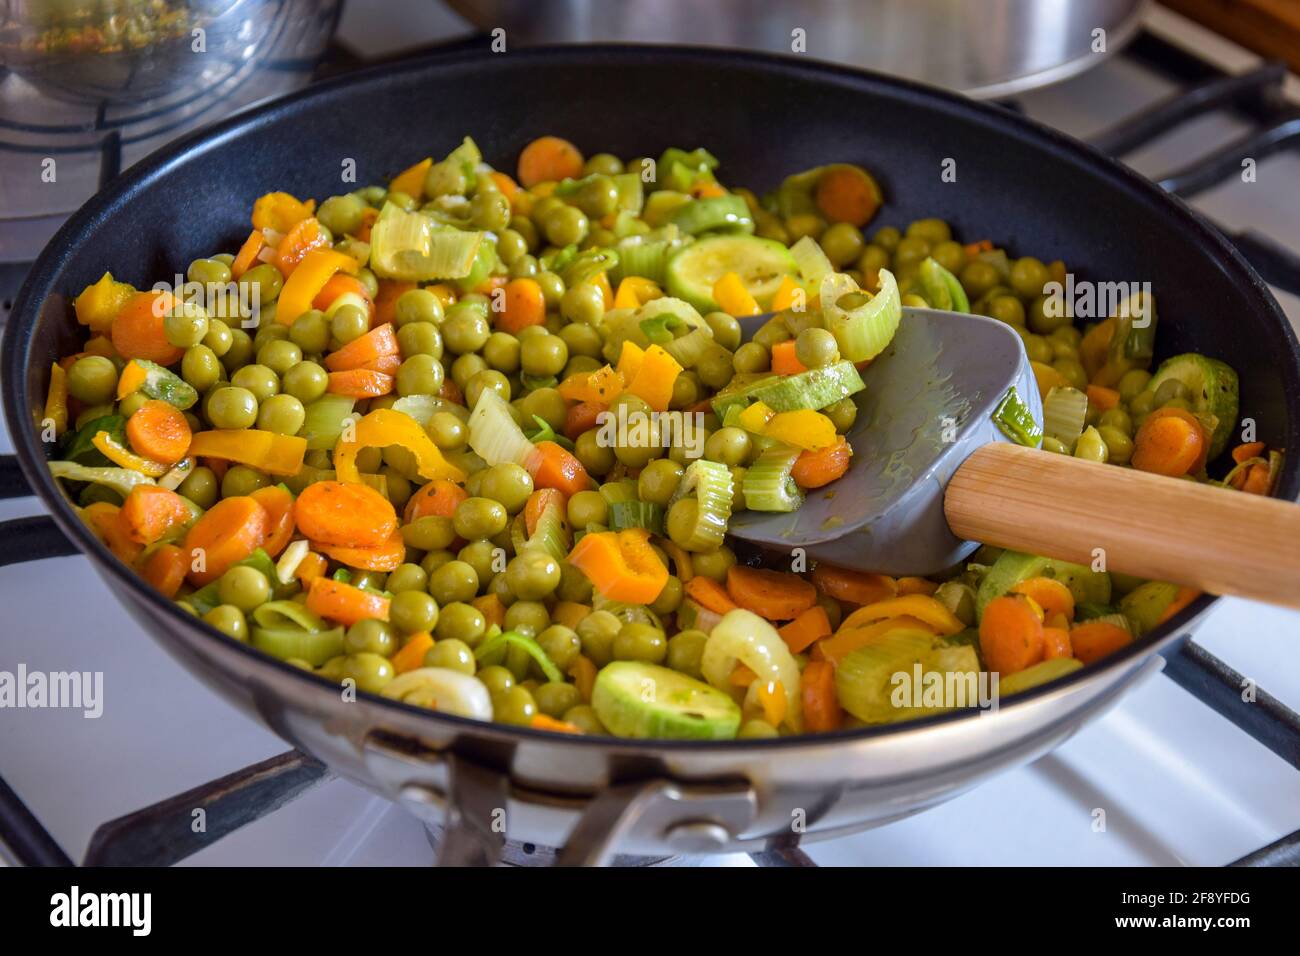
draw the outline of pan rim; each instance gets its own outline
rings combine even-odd
[[[283,113],[354,87],[381,88],[410,74],[465,67],[486,54],[481,48],[427,53],[370,67],[312,85],[184,135],[134,165],[74,213],[39,254],[16,297],[2,344],[5,418],[22,471],[62,531],[135,600],[178,627],[199,625],[198,632],[245,656],[250,665],[268,674],[290,674],[318,693],[337,699],[337,685],[230,639],[186,613],[151,588],[109,552],[78,518],[46,469],[46,459],[27,422],[26,380],[35,325],[56,273],[72,253],[72,239],[93,230],[98,220],[193,156],[274,124]],[[1238,287],[1254,293],[1271,318],[1291,362],[1280,367],[1285,393],[1300,396],[1300,341],[1268,287],[1228,239],[1178,196],[1171,196],[1121,162],[1072,137],[1021,114],[920,83],[797,56],[702,47],[613,43],[605,44],[561,44],[524,48],[500,59],[509,65],[538,59],[588,65],[648,58],[748,67],[846,86],[861,92],[923,101],[927,108],[956,113],[1058,153],[1062,159],[1108,181],[1113,188],[1149,203],[1169,203],[1169,209],[1215,256],[1219,269],[1236,273]],[[979,712],[955,711],[905,722],[762,740],[691,741],[564,735],[443,714],[362,691],[365,701],[422,720],[430,720],[451,730],[513,742],[522,739],[557,746],[593,747],[684,754],[752,753],[853,742],[924,731],[928,728],[979,717]],[[1002,707],[1018,709],[1039,698],[1099,676],[1124,670],[1186,636],[1179,632],[1219,598],[1202,594],[1153,634],[1114,654],[1101,667],[1091,666],[1021,694]],[[1285,463],[1276,496],[1294,500],[1300,492],[1300,463]],[[1288,423],[1291,437],[1300,436],[1300,419]]]

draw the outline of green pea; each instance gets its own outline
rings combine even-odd
[[[670,576],[665,583],[659,594],[649,607],[657,614],[664,615],[675,613],[680,605],[684,595],[684,587],[680,579],[675,576]]]
[[[567,502],[567,518],[570,526],[576,529],[586,529],[590,524],[606,525],[608,521],[608,504],[603,495],[596,491],[586,490],[572,495]]]
[[[667,640],[662,631],[649,625],[637,623],[629,623],[622,626],[612,644],[612,652],[614,660],[637,661],[657,664],[665,658],[667,651]]]
[[[1072,320],[1060,303],[1047,296],[1039,296],[1030,303],[1027,320],[1029,328],[1040,334],[1048,334],[1070,325]]]
[[[366,203],[354,193],[328,197],[320,206],[316,213],[316,218],[336,236],[355,233],[362,227]]]
[[[222,358],[222,362],[227,369],[237,369],[248,364],[252,357],[254,349],[250,336],[241,328],[230,329],[231,341],[230,347]]]
[[[1053,366],[1062,376],[1070,386],[1080,389],[1086,388],[1087,382],[1087,375],[1081,363],[1076,360],[1063,358],[1055,361]]]
[[[1155,393],[1147,388],[1136,394],[1129,404],[1129,411],[1133,421],[1137,423],[1148,415],[1156,408]]]
[[[397,635],[388,623],[375,619],[365,619],[355,623],[348,628],[344,640],[344,649],[347,654],[360,654],[365,653],[374,654],[387,658],[392,656],[398,648]]]
[[[277,322],[269,322],[263,321],[258,327],[252,341],[255,354],[273,342],[283,342],[295,348],[289,340],[289,329]],[[299,358],[301,358],[301,350],[299,350]]]
[[[1121,400],[1126,403],[1131,403],[1137,395],[1146,390],[1152,374],[1145,369],[1132,369],[1125,373],[1120,379],[1116,387],[1120,394]]]
[[[248,639],[248,625],[243,613],[235,606],[228,604],[224,604],[216,607],[203,616],[203,620],[227,636],[240,642],[246,643]]]
[[[1069,454],[1071,449],[1058,439],[1052,436],[1044,436],[1041,446],[1043,450],[1059,454]]]
[[[1013,295],[1002,294],[991,297],[986,304],[986,313],[992,318],[1018,328],[1024,327],[1026,320],[1026,313],[1023,303]]]
[[[959,278],[964,289],[972,299],[979,298],[996,286],[1000,280],[1000,276],[996,267],[991,264],[980,259],[973,259],[962,269]]]
[[[206,393],[221,377],[222,367],[215,353],[207,345],[196,345],[186,350],[181,362],[181,374],[183,379],[201,393]]]
[[[471,647],[463,641],[454,638],[439,641],[427,651],[423,662],[424,666],[442,668],[473,676],[476,669],[476,662]]]
[[[905,236],[922,239],[930,243],[939,243],[949,241],[952,235],[950,226],[943,219],[933,218],[917,219],[909,224]]]
[[[819,243],[833,266],[841,270],[859,257],[864,246],[864,240],[860,231],[850,223],[842,222],[830,225],[820,238]]]
[[[715,343],[713,347],[706,350],[697,361],[695,370],[704,384],[712,389],[720,389],[726,386],[731,380],[734,374],[733,357],[732,353],[722,346]]]
[[[543,293],[546,309],[551,310],[559,308],[566,291],[565,283],[559,275],[553,272],[544,270],[538,272],[533,278],[537,282]]]
[[[470,181],[459,162],[444,160],[432,165],[426,174],[423,186],[424,195],[431,199],[446,195],[464,195],[469,189]]]
[[[456,450],[464,447],[468,439],[468,428],[453,412],[435,412],[431,418],[426,430],[436,445],[443,451]]]
[[[767,347],[757,341],[751,341],[740,346],[733,355],[733,366],[736,372],[743,374],[751,374],[767,370],[770,365],[770,354]]]
[[[395,324],[400,329],[411,323],[440,323],[444,318],[444,310],[441,300],[433,293],[425,289],[414,289],[403,293],[395,302]]]
[[[561,579],[560,563],[548,552],[540,548],[533,547],[527,549],[510,561],[505,573],[507,583],[518,599],[528,601],[539,600],[553,594]]]
[[[1024,257],[1015,261],[1011,268],[1010,277],[1010,285],[1020,297],[1027,300],[1041,296],[1045,285],[1051,280],[1047,267],[1038,259],[1031,257]]]
[[[302,429],[305,419],[305,408],[300,400],[290,395],[283,394],[272,397],[260,405],[257,420],[257,428],[284,435],[295,435]]]
[[[396,378],[397,393],[402,396],[426,394],[436,394],[441,390],[444,380],[444,370],[440,361],[431,354],[414,354],[401,363],[397,371]]]
[[[232,385],[219,387],[211,395],[207,402],[207,417],[214,427],[224,429],[251,428],[256,421],[258,412],[258,399],[249,389]]]
[[[534,600],[520,599],[508,606],[505,617],[505,630],[512,630],[534,636],[544,631],[550,624],[550,617],[545,604]]]
[[[395,594],[410,591],[426,591],[428,576],[418,564],[404,563],[389,573],[387,588]]]
[[[237,565],[224,572],[218,580],[218,596],[222,603],[238,608],[241,612],[249,613],[271,598],[270,583],[264,574],[254,568]]]
[[[164,333],[169,344],[179,348],[189,348],[200,344],[208,332],[209,318],[201,306],[194,302],[185,302],[167,313],[164,319]]]
[[[888,250],[874,242],[865,245],[857,263],[857,268],[866,276],[870,276],[890,266],[891,256]],[[961,260],[950,271],[957,273],[966,260],[963,249]],[[935,249],[932,253],[943,265],[944,263],[940,256],[944,244]]]
[[[474,598],[479,588],[479,580],[472,566],[459,560],[452,560],[438,568],[429,575],[429,592],[441,606],[459,602],[468,602]]]
[[[586,735],[608,736],[608,731],[601,722],[594,709],[589,705],[578,705],[565,712],[562,719],[568,723],[575,725]]]
[[[463,390],[467,387],[470,380],[481,371],[487,370],[487,364],[481,356],[472,353],[459,356],[452,364],[451,371],[453,381]]]
[[[949,239],[937,242],[932,248],[931,256],[944,268],[956,275],[968,261],[964,247],[958,242]]]
[[[231,272],[229,266],[219,260],[208,258],[200,258],[191,262],[187,270],[187,280],[205,285],[225,285],[231,281]]]
[[[247,390],[260,402],[266,401],[280,392],[280,384],[277,374],[264,365],[252,364],[238,369],[231,375],[231,385]]]
[[[315,362],[301,361],[285,372],[282,379],[282,386],[286,397],[290,396],[302,403],[312,402],[320,398],[326,393],[328,386],[328,374],[324,368]]]
[[[537,713],[537,706],[531,693],[522,686],[516,685],[493,698],[493,717],[496,722],[522,726],[528,726]]]
[[[562,203],[557,206],[546,209],[544,216],[539,225],[548,242],[559,247],[580,243],[586,237],[590,227],[589,218],[580,209]]]
[[[511,206],[509,200],[497,190],[489,191],[480,190],[471,200],[469,212],[471,224],[477,228],[499,234],[508,227],[511,217]]]
[[[490,369],[484,369],[469,379],[465,389],[465,397],[467,406],[471,408],[475,407],[484,391],[492,391],[508,402],[511,397],[511,387],[509,379],[500,372]]]
[[[295,366],[302,362],[303,358],[302,348],[288,340],[276,340],[269,342],[261,347],[257,354],[257,363],[266,367],[276,374],[282,376]]]
[[[558,624],[553,624],[539,633],[536,639],[550,660],[563,672],[567,672],[582,651],[581,641],[574,629]]]
[[[807,328],[800,332],[795,340],[795,356],[801,363],[809,368],[822,368],[839,360],[839,354],[837,343],[833,334],[824,328]]]
[[[698,519],[698,504],[695,498],[683,498],[672,505],[668,512],[666,519],[666,528],[669,538],[680,547],[685,548],[693,536]]]
[[[425,551],[438,551],[447,547],[455,540],[456,534],[450,518],[437,515],[425,515],[401,526],[400,530],[404,543],[409,547]]]
[[[269,477],[257,470],[243,465],[234,465],[228,469],[221,481],[222,496],[226,498],[246,496],[260,488],[265,487],[271,484]]]
[[[1084,430],[1076,442],[1074,452],[1074,457],[1097,462],[1105,462],[1107,458],[1107,445],[1095,427],[1090,426]]]
[[[670,668],[698,679],[702,678],[700,667],[705,643],[709,636],[701,630],[685,630],[670,638],[667,643],[665,664]]]
[[[571,357],[579,356],[600,359],[602,350],[602,341],[599,331],[595,327],[584,324],[567,324],[560,330],[559,335],[566,346]]]
[[[613,659],[613,643],[622,628],[622,622],[614,615],[607,611],[599,610],[587,615],[578,623],[577,632],[580,639],[583,654],[590,659],[598,667],[603,667]]]
[[[605,310],[603,294],[600,288],[593,283],[585,282],[574,286],[563,293],[563,297],[560,303],[560,311],[563,317],[571,322],[596,325],[601,321]]]
[[[233,344],[233,332],[224,321],[209,317],[208,330],[203,339],[202,344],[210,349],[213,354],[219,358],[224,358]]]
[[[219,484],[213,471],[205,466],[197,466],[185,478],[177,488],[178,493],[187,498],[205,511],[217,502],[219,491]]]
[[[509,518],[507,510],[502,504],[487,497],[469,497],[457,506],[453,519],[453,526],[458,536],[466,539],[489,538],[501,533],[507,526]]]
[[[453,639],[460,641],[471,647],[476,647],[486,633],[487,625],[483,613],[468,603],[460,602],[450,602],[441,606],[435,635],[440,642]]]
[[[707,459],[730,466],[741,465],[749,456],[752,449],[752,442],[748,432],[736,427],[724,427],[713,433],[705,443],[704,454]]]
[[[352,680],[358,690],[371,693],[378,693],[396,676],[392,663],[386,658],[378,654],[364,652],[346,656],[342,668],[342,678]]]
[[[721,582],[725,582],[727,570],[736,564],[735,554],[725,545],[712,552],[701,552],[692,556],[692,567],[694,572],[708,578]]]
[[[850,396],[840,400],[822,409],[822,413],[826,415],[833,423],[838,433],[845,434],[853,427],[857,416],[857,405]]]
[[[1097,429],[1099,437],[1104,443],[1106,451],[1105,460],[1123,464],[1127,464],[1131,458],[1134,447],[1134,442],[1127,432],[1119,428],[1107,424]]]
[[[87,404],[96,405],[110,402],[115,398],[118,376],[117,368],[111,360],[103,356],[90,355],[82,357],[72,364],[67,373],[67,389],[71,396]]]
[[[1121,406],[1116,406],[1101,414],[1097,423],[1099,429],[1109,427],[1113,428],[1127,435],[1131,435],[1133,431],[1132,417]]]
[[[644,468],[638,478],[638,496],[641,500],[661,505],[666,507],[676,491],[685,470],[682,465],[667,459],[652,462]]]
[[[703,318],[713,333],[714,341],[726,349],[734,350],[739,346],[741,338],[741,329],[739,321],[734,317],[724,312],[710,312]]]
[[[129,418],[150,400],[148,396],[142,392],[138,391],[123,398],[117,405],[117,414],[125,418]],[[103,410],[105,414],[112,414],[113,409],[111,402],[92,407]]]
[[[394,595],[390,603],[389,620],[401,633],[410,633],[418,631],[433,631],[438,621],[438,606],[429,594],[415,590],[408,590]]]
[[[581,434],[575,441],[574,454],[590,475],[604,475],[614,467],[615,459],[613,449],[602,443],[601,433],[599,429],[593,428]]]
[[[490,539],[479,539],[470,542],[463,547],[456,556],[458,560],[463,561],[473,567],[480,581],[491,579],[494,573],[497,556],[497,547]]]
[[[479,491],[483,499],[491,499],[491,503],[499,504],[509,514],[516,514],[521,511],[534,490],[534,481],[525,469],[514,463],[503,463],[484,470]],[[502,529],[495,531],[472,537],[489,537]],[[462,502],[462,507],[468,502]]]
[[[546,377],[558,375],[563,369],[568,360],[568,349],[562,337],[547,334],[531,337],[521,343],[520,360],[523,372],[533,377]]]
[[[1157,407],[1163,407],[1175,399],[1190,399],[1192,392],[1183,382],[1173,378],[1167,378],[1155,391],[1154,402]]]
[[[453,353],[459,355],[476,352],[485,345],[491,333],[487,317],[477,309],[459,302],[449,310],[440,327],[445,347]]]
[[[262,263],[247,270],[239,279],[239,284],[248,298],[261,306],[265,306],[277,300],[283,288],[283,279],[278,267],[268,263]]]
[[[342,344],[347,344],[359,338],[369,330],[369,315],[359,307],[349,303],[341,306],[335,311],[329,321],[332,337]]]
[[[305,354],[322,355],[329,346],[332,330],[331,323],[320,310],[311,309],[298,316],[289,328],[289,340],[300,347]]]

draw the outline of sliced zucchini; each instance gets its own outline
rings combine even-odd
[[[1045,660],[1022,670],[999,679],[998,692],[1000,697],[1015,694],[1060,678],[1083,667],[1082,662],[1075,658],[1064,657]]]
[[[1164,612],[1177,596],[1179,588],[1175,584],[1158,581],[1147,581],[1123,597],[1119,603],[1119,611],[1128,619],[1137,635],[1141,635],[1155,628]]]
[[[1213,416],[1214,424],[1208,457],[1212,461],[1225,449],[1236,426],[1239,409],[1239,386],[1237,373],[1232,367],[1221,361],[1196,353],[1186,353],[1166,359],[1151,378],[1148,387],[1153,392],[1170,379],[1179,381],[1190,390],[1192,407],[1197,414]]]
[[[1109,604],[1111,596],[1111,581],[1108,572],[1095,572],[1086,566],[1007,550],[1003,552],[989,569],[981,582],[977,596],[977,611],[980,619],[988,602],[1007,593],[1019,582],[1036,577],[1048,577],[1058,580],[1070,589],[1077,603]]]
[[[725,693],[676,671],[656,665],[630,661],[609,663],[598,673],[592,693],[592,705],[603,724],[615,736],[636,738],[699,739],[730,739],[735,737],[741,721],[741,710],[733,699]]]
[[[930,657],[935,647],[936,637],[926,631],[902,629],[888,632],[870,644],[853,651],[842,660],[835,671],[835,684],[838,699],[846,711],[866,723],[890,723],[922,715],[927,710],[919,707],[896,707],[892,698],[895,687],[892,679],[898,673],[913,674],[914,665]]]
[[[865,389],[865,385],[853,363],[846,360],[792,375],[773,377],[752,392],[749,397],[767,404],[775,413],[807,409],[818,410]]]
[[[798,275],[797,264],[787,248],[779,242],[747,235],[720,235],[703,238],[683,248],[671,257],[666,268],[666,282],[669,295],[686,300],[703,314],[720,310],[712,295],[713,287],[725,273],[734,272],[740,276],[750,294],[765,308],[785,277]]]

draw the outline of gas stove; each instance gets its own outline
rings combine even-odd
[[[14,862],[172,863],[206,865],[429,865],[439,836],[393,804],[329,773],[208,691],[141,632],[82,557],[61,557],[0,568],[0,594],[12,623],[0,640],[0,670],[103,671],[104,700],[98,718],[73,709],[0,711],[0,847]],[[1225,598],[1197,625],[1195,638],[1109,712],[1049,755],[925,813],[862,834],[756,855],[619,860],[626,864],[709,866],[898,865],[1154,865],[1297,864],[1300,856],[1300,668],[1287,666],[1300,630],[1300,613]],[[1285,147],[1300,140],[1300,81],[1224,40],[1157,6],[1132,46],[1084,75],[1003,104],[1101,146],[1182,195],[1239,240],[1267,280],[1300,282],[1286,249],[1300,249],[1300,154]],[[353,4],[345,10],[329,72],[429,44],[474,41],[465,24],[432,3]],[[154,828],[197,805],[209,808],[210,831],[190,845],[153,840]],[[511,843],[504,860],[517,866],[553,862],[550,848]],[[40,513],[31,498],[0,501],[0,519]],[[1243,678],[1268,688],[1249,706],[1239,700]],[[1278,291],[1278,299],[1300,328],[1300,298]],[[1241,177],[1242,159],[1253,159],[1253,177]]]

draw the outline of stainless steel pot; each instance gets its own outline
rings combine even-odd
[[[1127,43],[1137,32],[1149,0],[601,0],[446,0],[451,7],[481,30],[505,29],[507,44],[602,42],[689,44],[784,53],[794,52],[942,86],[980,99],[1004,97],[1068,78],[1095,65]]]
[[[1160,664],[1160,655],[1214,599],[1204,595],[1140,641],[1056,683],[1020,694],[993,714],[953,713],[904,724],[766,741],[682,742],[573,737],[468,720],[364,694],[347,700],[336,685],[231,641],[150,589],[85,527],[49,475],[38,421],[52,360],[79,348],[84,336],[71,314],[70,297],[102,274],[108,249],[115,275],[140,284],[245,236],[251,202],[269,188],[320,198],[339,191],[337,156],[344,149],[364,177],[379,181],[421,153],[443,151],[471,131],[488,156],[501,163],[539,133],[554,133],[617,155],[652,155],[669,145],[707,145],[722,157],[729,180],[763,189],[814,160],[860,162],[879,174],[888,196],[881,223],[939,215],[964,236],[1008,236],[1027,250],[1050,250],[1086,275],[1150,279],[1168,320],[1158,347],[1219,355],[1241,372],[1243,409],[1255,418],[1260,439],[1275,447],[1300,447],[1300,350],[1289,324],[1267,289],[1218,231],[1133,171],[1060,134],[1004,110],[899,81],[797,59],[703,50],[611,46],[533,49],[501,55],[471,51],[377,68],[286,97],[177,142],[121,176],[70,220],[32,268],[6,330],[1,378],[7,422],[24,478],[51,510],[53,521],[0,525],[0,562],[81,550],[143,627],[192,672],[299,748],[352,779],[450,827],[441,848],[444,863],[493,860],[506,838],[564,848],[563,862],[603,861],[613,850],[644,855],[773,847],[846,833],[913,814],[1052,749]],[[1276,493],[1291,499],[1300,491],[1300,463],[1289,457]],[[959,156],[959,184],[939,185],[938,170],[946,157]],[[667,114],[643,98],[652,87],[672,109],[669,129],[653,121]],[[775,104],[770,118],[755,126],[753,102]],[[457,91],[429,110],[430,91]]]

